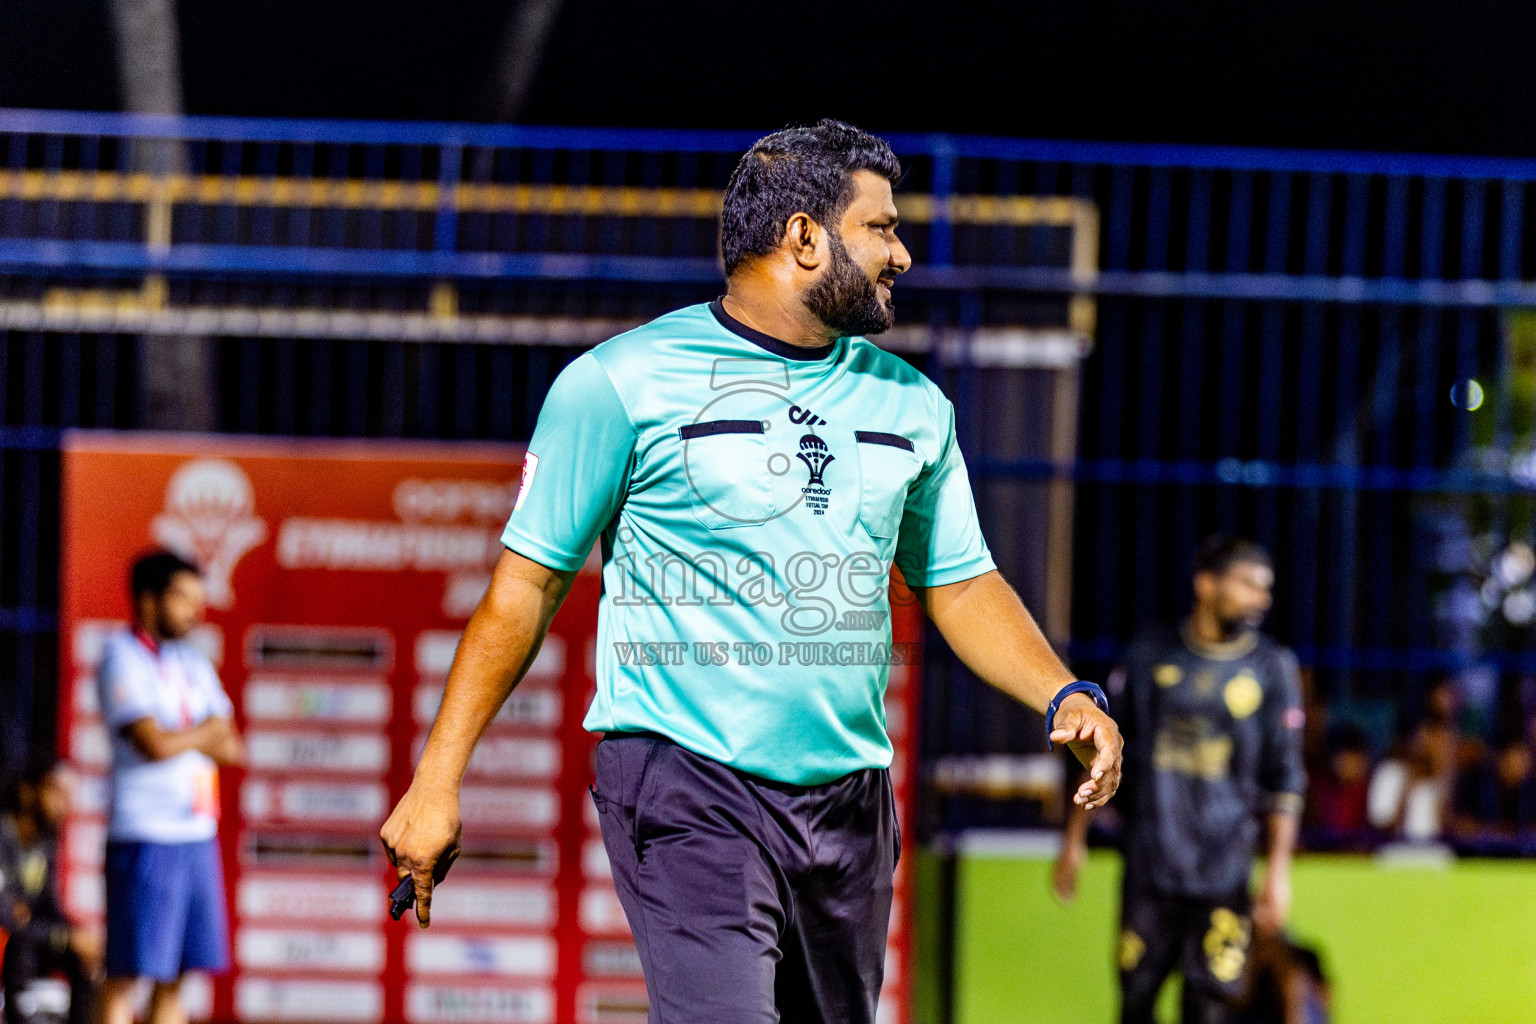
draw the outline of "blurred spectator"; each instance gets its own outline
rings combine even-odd
[[[1536,761],[1527,742],[1521,736],[1504,744],[1490,756],[1463,774],[1457,790],[1457,831],[1459,836],[1473,841],[1514,840],[1536,829]]]
[[[1367,799],[1371,769],[1371,758],[1368,740],[1363,730],[1354,725],[1344,725],[1329,731],[1326,743],[1326,759],[1322,771],[1313,777],[1308,804],[1309,824],[1333,842],[1365,837],[1369,826]]]
[[[1437,842],[1446,831],[1457,771],[1463,754],[1462,738],[1456,723],[1458,700],[1453,680],[1443,677],[1429,690],[1419,724],[1404,744],[1399,744],[1373,773],[1367,794],[1370,824],[1412,842]]]
[[[112,773],[105,867],[107,977],[102,990],[101,1024],[133,1024],[133,995],[140,978],[152,979],[148,1024],[186,1024],[180,985],[188,970],[224,971],[229,965],[225,891],[217,834],[220,811],[217,767],[240,763],[244,751],[233,721],[233,707],[210,661],[188,640],[204,615],[204,593],[197,567],[163,550],[136,560],[129,579],[135,624],[107,640],[97,679],[102,716],[111,737]]]
[[[4,788],[4,813],[0,815],[0,928],[9,934],[0,975],[3,979],[5,1024],[21,1024],[27,1017],[25,993],[33,982],[58,970],[69,979],[71,993],[69,1024],[87,1024],[93,1019],[95,984],[101,965],[100,945],[92,934],[68,921],[58,896],[56,877],[58,832],[72,805],[73,775],[64,764],[51,757],[38,757],[29,762]]]

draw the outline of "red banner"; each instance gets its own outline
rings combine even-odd
[[[640,1024],[647,1016],[639,962],[612,887],[589,796],[594,738],[579,725],[594,688],[592,663],[599,589],[595,558],[580,574],[533,668],[503,708],[477,751],[462,792],[465,852],[434,900],[434,925],[427,931],[388,921],[386,894],[393,877],[375,834],[404,787],[434,716],[462,626],[485,589],[518,483],[521,447],[463,443],[284,441],[205,436],[74,433],[66,441],[63,469],[60,746],[87,776],[77,812],[66,828],[63,863],[66,902],[80,919],[100,923],[108,743],[100,719],[93,675],[104,639],[128,622],[127,569],[134,557],[153,546],[169,547],[203,566],[210,608],[195,641],[210,655],[233,702],[249,748],[246,767],[223,772],[223,847],[231,912],[234,970],[209,986],[189,986],[197,1019],[350,1024]],[[902,862],[881,1020],[907,1021],[910,951],[910,874]],[[913,781],[908,770],[917,673],[894,665],[887,710],[898,753],[893,775],[909,836]],[[906,606],[894,616],[898,641],[918,638],[916,611]]]

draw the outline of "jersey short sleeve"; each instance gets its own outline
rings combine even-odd
[[[1299,811],[1307,780],[1303,758],[1303,729],[1305,717],[1296,658],[1289,650],[1276,651],[1275,664],[1264,704],[1264,748],[1260,768],[1260,784],[1270,796],[1271,810]]]
[[[625,498],[635,447],[635,430],[615,387],[596,358],[590,352],[576,359],[557,377],[540,412],[525,464],[518,497],[502,538],[503,546],[551,569],[571,572],[583,564],[601,532],[617,513]]]
[[[953,405],[941,397],[937,412],[941,420],[941,445],[936,458],[925,466],[909,490],[903,512],[895,559],[907,583],[922,587],[940,586],[972,578],[996,568],[981,530],[965,464],[956,439]]]
[[[99,696],[104,724],[108,730],[114,732],[141,719],[155,717],[158,706],[154,686],[155,681],[146,670],[147,665],[124,650],[124,643],[108,643],[98,673]]]

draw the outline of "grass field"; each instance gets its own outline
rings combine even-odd
[[[1387,866],[1367,857],[1315,856],[1299,859],[1294,874],[1293,934],[1321,951],[1335,984],[1335,1024],[1508,1024],[1536,1020],[1536,862],[1469,861],[1447,866]],[[961,859],[957,878],[955,1024],[1105,1024],[1116,1019],[1118,1005],[1111,963],[1120,868],[1117,855],[1096,851],[1083,871],[1079,898],[1072,907],[1062,907],[1048,894],[1049,859],[975,855]],[[937,939],[931,895],[936,891],[937,859],[926,853],[918,865],[920,896],[915,1010],[918,1024],[938,1021],[932,950]]]

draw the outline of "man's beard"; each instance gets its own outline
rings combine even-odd
[[[157,618],[156,625],[161,636],[168,640],[177,641],[183,640],[191,632],[190,628],[182,629],[166,615],[162,611]]]
[[[894,304],[881,301],[875,284],[850,257],[838,234],[829,231],[828,236],[832,262],[823,273],[807,290],[803,300],[809,311],[828,327],[834,329],[842,337],[875,335],[887,330],[894,324]]]
[[[1217,627],[1227,640],[1235,640],[1257,631],[1262,627],[1263,616],[1250,617],[1242,615],[1235,615],[1229,618],[1217,614]]]

